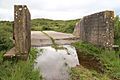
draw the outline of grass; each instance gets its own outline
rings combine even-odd
[[[34,69],[34,59],[36,58],[37,54],[37,50],[35,49],[31,49],[29,56],[29,59],[27,61],[23,61],[19,60],[18,61],[15,59],[13,59],[9,61],[5,61],[3,62],[2,54],[0,57],[0,80],[42,80],[42,76],[38,70],[36,69]]]
[[[74,47],[82,52],[86,55],[92,55],[96,57],[100,56],[99,55],[99,53],[100,55],[103,50],[102,48],[97,48],[96,46],[86,42],[80,42],[82,41],[78,42],[77,42],[73,44]]]
[[[71,68],[70,73],[70,80],[111,80],[108,76],[107,74],[100,74],[93,70],[89,70],[89,69],[82,67],[84,66],[81,66],[77,67]]]
[[[105,74],[107,74],[114,80],[115,79],[116,80],[120,80],[120,59],[119,54],[120,56],[120,51],[116,52],[113,50],[109,51],[111,50],[107,50],[100,48],[96,47],[93,45],[89,43],[81,42],[77,42],[72,45],[75,46],[77,50],[78,50],[87,56],[89,55],[93,55],[93,59],[95,57],[101,61],[103,63],[100,63],[104,65],[106,69],[105,70]]]
[[[31,23],[32,23],[32,25],[31,29],[37,31],[50,30],[61,32],[72,33],[74,29],[76,22],[77,22],[81,19],[71,20],[65,20],[67,21],[61,20],[57,20],[43,19],[33,19]]]
[[[106,72],[111,76],[116,79],[119,79],[120,80],[120,59],[119,54],[120,56],[120,50],[119,52],[111,51],[104,51],[100,56],[100,58],[103,62],[107,69],[107,71]]]

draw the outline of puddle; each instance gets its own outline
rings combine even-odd
[[[44,79],[47,80],[68,80],[69,78],[69,74],[68,72],[71,67],[76,67],[74,66],[79,65],[79,63],[76,51],[74,47],[70,45],[63,45],[63,47],[67,48],[67,50],[63,49],[65,50],[57,50],[57,51],[53,48],[51,46],[43,47],[36,47],[39,51],[38,57],[37,57],[36,61],[37,63],[35,64],[35,68],[38,68],[41,72],[43,76]]]

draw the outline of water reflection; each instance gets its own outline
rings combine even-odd
[[[43,76],[45,79],[46,80],[68,80],[69,76],[68,70],[70,69],[68,68],[75,67],[77,65],[79,65],[79,61],[78,60],[76,51],[74,47],[70,45],[64,45],[63,47],[67,48],[66,49],[60,50],[56,50],[50,46],[44,47],[36,47],[39,51],[39,52],[38,56],[36,60],[37,64],[35,64],[35,68],[41,69],[39,70],[41,71]]]

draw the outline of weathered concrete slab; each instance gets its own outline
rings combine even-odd
[[[52,31],[42,31],[44,32],[38,31],[31,31],[31,45],[34,46],[48,46],[52,44],[52,43],[51,39],[46,35],[48,35],[54,39],[57,44],[61,45],[66,44],[70,44],[79,40],[78,38],[71,34],[64,33]],[[45,33],[47,34],[44,34]]]

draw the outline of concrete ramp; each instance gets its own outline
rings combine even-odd
[[[39,31],[31,31],[31,43],[32,47],[38,47],[45,46],[49,46],[53,44],[53,43],[51,39],[52,38],[55,42],[57,44],[62,45],[66,45],[70,44],[79,40],[80,39],[71,34],[64,33],[52,31],[41,31],[43,32]]]

